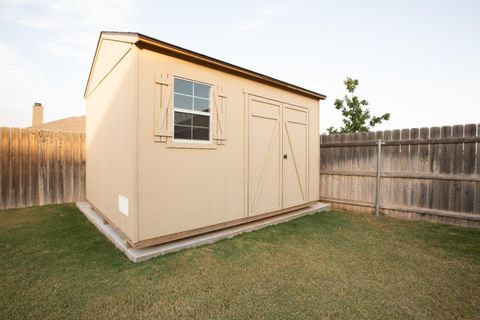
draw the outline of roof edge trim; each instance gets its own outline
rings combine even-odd
[[[139,48],[158,52],[175,56],[185,60],[215,68],[219,70],[241,76],[280,88],[309,97],[321,100],[325,100],[327,96],[271,77],[221,60],[196,52],[135,32],[102,31],[99,37],[95,54],[92,63],[84,94],[85,98],[89,85],[90,79],[98,52],[100,41],[105,35],[132,37],[132,42]]]

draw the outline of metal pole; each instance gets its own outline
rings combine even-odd
[[[381,168],[381,149],[382,141],[378,139],[377,144],[377,158],[376,179],[376,190],[375,211],[375,215],[377,216],[379,215],[380,201],[380,188]]]

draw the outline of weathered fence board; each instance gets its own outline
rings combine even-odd
[[[452,181],[450,187],[450,194],[449,209],[450,211],[461,212],[461,196],[462,192],[461,187],[461,181]],[[463,144],[454,144],[453,148],[452,163],[452,174],[458,174],[462,172],[463,154]],[[454,125],[452,135],[455,137],[463,137],[463,125]]]
[[[476,184],[474,196],[474,213],[476,213],[480,214],[480,182],[477,182]],[[476,145],[477,156],[476,157],[476,175],[480,177],[480,155],[479,157],[480,149],[480,142],[477,142]],[[478,124],[477,131],[477,137],[480,137],[480,124]]]
[[[84,200],[85,194],[85,141],[84,134],[69,132],[36,130],[13,128],[0,128],[0,208],[15,208],[55,203],[71,202]]]
[[[441,152],[440,161],[440,173],[447,174],[451,174],[451,158],[453,150],[451,144],[445,144],[441,146],[440,154]],[[440,208],[438,209],[444,210],[448,210],[449,204],[449,189],[450,181],[441,181],[440,184]],[[441,129],[441,138],[447,138],[451,137],[452,127],[448,126],[442,126]]]
[[[429,204],[429,191],[432,187],[432,180],[421,180],[417,185],[417,192],[418,202],[411,206],[415,206],[426,208]],[[422,174],[430,172],[430,164],[429,145],[423,144],[418,146],[418,165],[417,172]],[[428,139],[430,136],[429,128],[424,127],[419,129],[420,139]],[[412,183],[416,183],[413,180]]]
[[[10,130],[7,128],[0,128],[0,146],[1,150],[0,154],[1,160],[0,176],[1,182],[1,195],[2,207],[8,207],[10,203],[10,190],[11,192],[10,183],[10,142],[11,144],[10,135]]]
[[[440,144],[432,144],[430,148],[430,173],[436,175],[440,174]],[[440,182],[435,179],[432,183],[429,193],[429,207],[433,209],[440,209]],[[441,131],[440,127],[434,127],[430,129],[430,136],[435,139],[440,138]]]
[[[381,140],[385,142],[381,152],[381,162],[380,204],[381,211],[407,217],[418,218],[420,214],[425,215],[432,221],[449,221],[457,217],[469,219],[480,225],[480,124],[463,125],[382,131],[359,134],[321,135],[321,183],[320,194],[321,200],[329,201],[341,207],[352,209],[358,208],[362,212],[373,212],[375,205],[376,157],[376,141]]]
[[[474,143],[465,143],[464,146],[463,169],[463,174],[470,175],[475,173],[475,159],[476,147]],[[464,212],[472,213],[474,205],[474,196],[475,184],[472,182],[466,182],[465,180],[462,184],[462,188],[463,192],[462,197],[462,206],[461,211]],[[476,135],[476,125],[470,124],[465,126],[465,137],[472,137]]]

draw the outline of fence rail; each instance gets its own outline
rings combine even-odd
[[[446,144],[459,143],[469,143],[480,142],[480,137],[465,137],[457,138],[453,137],[451,138],[438,139],[432,138],[428,139],[413,139],[393,141],[382,141],[383,146],[384,145],[390,146],[407,145]],[[341,142],[337,143],[333,142],[329,142],[322,144],[322,148],[341,147],[371,146],[375,146],[377,141],[355,141],[353,142]]]
[[[387,214],[419,218],[427,216],[430,220],[447,219],[465,219],[461,224],[474,224],[480,226],[480,124],[408,129],[351,134],[329,135],[321,135],[321,177],[320,196],[322,200],[332,202],[336,207],[365,212],[372,212],[376,202],[375,194],[377,179],[377,141],[382,140],[379,184],[380,188],[380,210]]]
[[[0,131],[0,208],[15,208],[55,203],[73,202],[83,200],[85,196],[85,136],[81,133],[10,128],[2,127]]]

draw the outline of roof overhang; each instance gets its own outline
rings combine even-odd
[[[102,31],[96,48],[98,52],[98,45],[103,37],[121,37],[130,41],[141,49],[145,49],[171,56],[215,69],[260,82],[312,98],[323,100],[327,99],[325,95],[273,78],[260,73],[237,66],[218,59],[213,58],[184,48],[138,33],[126,32],[112,32]],[[92,71],[90,69],[89,81]],[[92,61],[92,70],[94,63]]]

